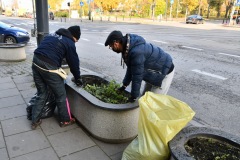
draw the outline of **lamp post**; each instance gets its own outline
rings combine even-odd
[[[167,11],[168,5],[168,1],[166,0],[166,4],[165,13],[165,18],[167,22]]]
[[[2,15],[2,0],[0,0],[0,15]]]
[[[36,8],[36,15],[37,19],[36,17],[37,23],[37,44],[39,45],[40,43],[47,34],[49,34],[49,29],[48,12],[48,1],[46,0],[35,0]]]

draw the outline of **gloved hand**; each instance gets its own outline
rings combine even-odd
[[[82,79],[80,78],[76,80],[75,84],[78,86],[82,86],[83,84]]]
[[[75,79],[73,76],[71,80],[72,80],[76,85],[80,87],[81,85],[82,87],[83,83],[81,77],[76,80]]]
[[[130,103],[132,103],[136,101],[136,98],[131,96],[132,97],[128,98],[127,102]]]
[[[122,85],[119,89],[118,87],[118,91],[122,91],[121,92],[125,90],[126,88],[127,87],[123,85],[123,87]]]

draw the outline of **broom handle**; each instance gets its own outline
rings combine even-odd
[[[68,113],[71,121],[72,118],[70,110],[69,101],[68,103],[68,98],[66,98],[66,102]]]

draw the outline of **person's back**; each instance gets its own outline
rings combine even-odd
[[[43,39],[45,40],[42,41],[38,47],[34,52],[35,55],[39,58],[59,68],[62,64],[63,59],[66,58],[68,64],[75,78],[79,78],[79,68],[79,61],[78,56],[76,52],[76,49],[74,39],[73,39],[71,34],[65,29],[59,29],[54,33],[50,34]]]
[[[166,68],[170,68],[172,64],[172,59],[170,55],[157,46],[154,45],[150,43],[148,43],[140,36],[133,34],[129,34],[131,39],[129,49],[129,57],[133,57],[135,58],[131,58],[131,61],[132,65],[139,63],[139,62],[141,58],[143,62],[144,60],[144,70],[149,69],[161,72],[161,73],[166,75],[168,71]],[[136,55],[131,55],[133,54],[138,54]]]

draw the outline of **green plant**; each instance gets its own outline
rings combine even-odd
[[[62,11],[58,11],[54,13],[56,17],[68,17],[69,14],[67,10],[60,10]]]
[[[85,90],[94,96],[102,101],[107,103],[120,104],[126,103],[128,99],[129,95],[125,92],[121,92],[117,90],[120,86],[119,84],[118,84],[113,80],[108,83],[110,84],[103,84],[97,85],[95,84],[91,85],[87,84],[84,88]]]

